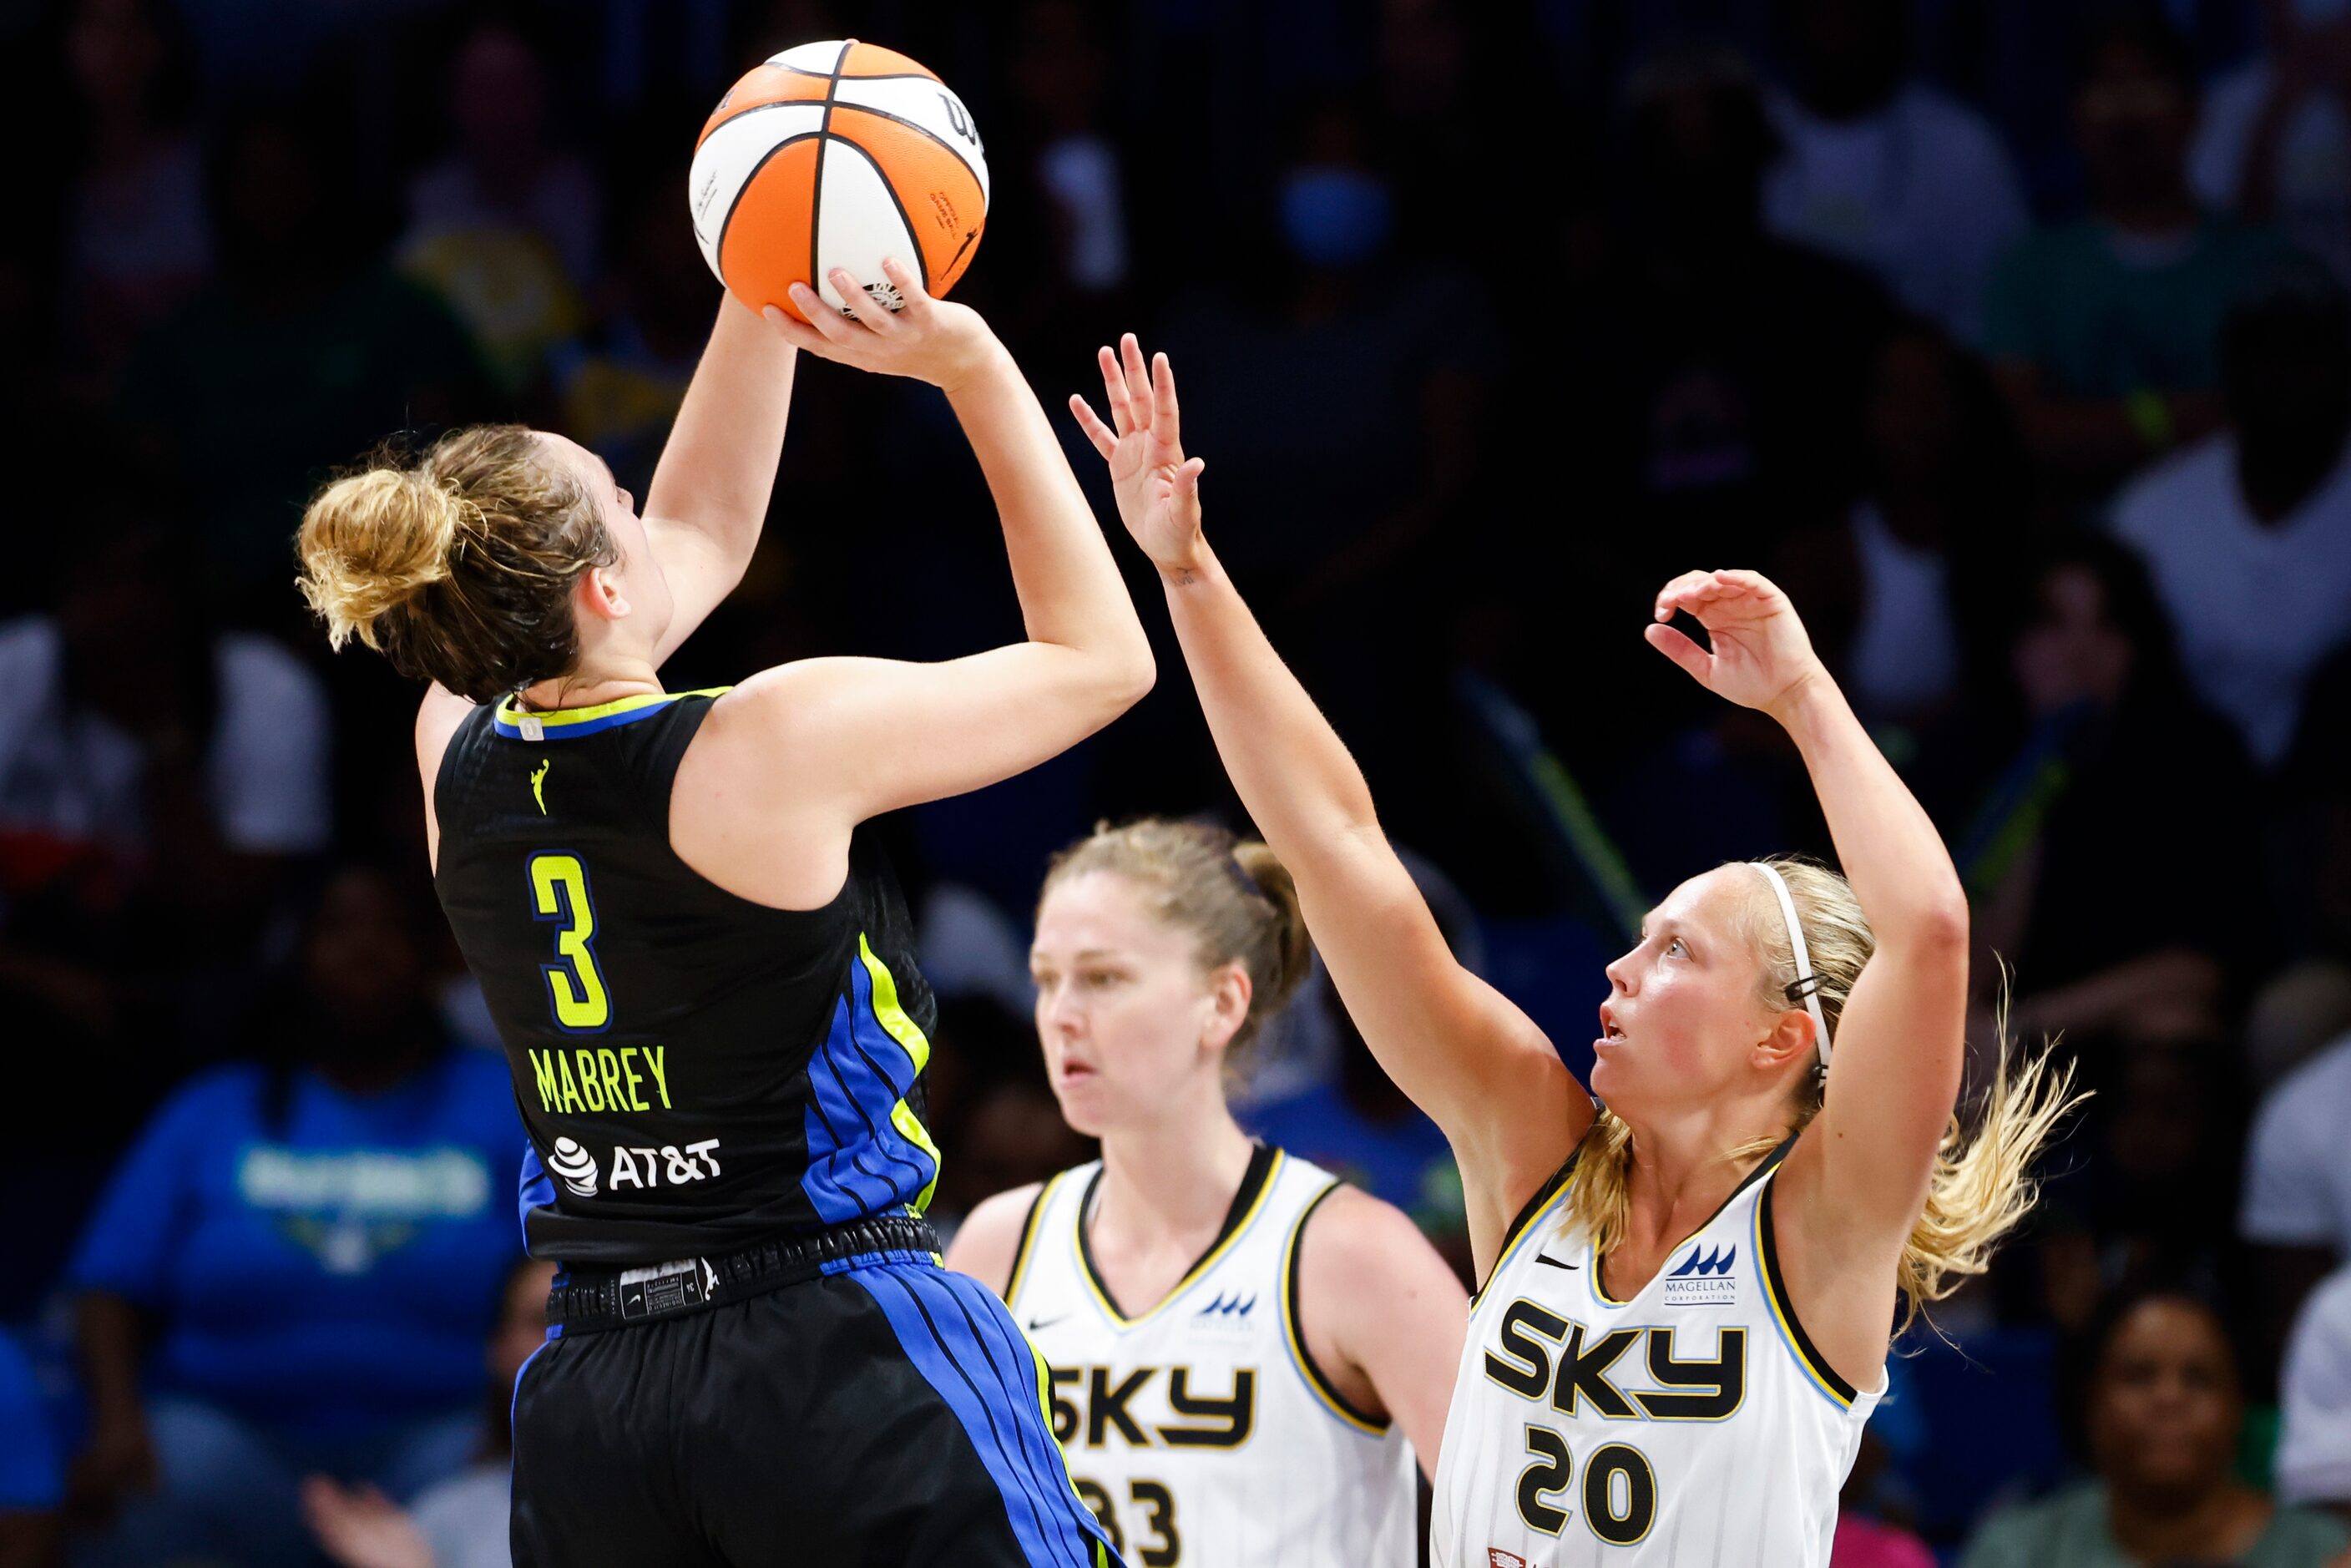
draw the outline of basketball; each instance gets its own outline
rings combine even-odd
[[[903,54],[854,39],[805,44],[777,54],[741,78],[720,101],[702,130],[690,172],[689,198],[695,236],[706,261],[730,293],[755,310],[771,303],[799,318],[787,291],[794,280],[808,284],[834,309],[847,308],[826,275],[844,267],[889,308],[900,304],[882,272],[882,259],[893,255],[917,270],[929,295],[944,296],[969,265],[985,227],[988,179],[981,141],[967,107],[935,74]]]

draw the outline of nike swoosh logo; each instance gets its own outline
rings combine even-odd
[[[1560,1261],[1539,1252],[1536,1260],[1537,1263],[1563,1270],[1572,1270],[1578,1269],[1580,1265]]]
[[[1028,1332],[1035,1333],[1065,1320],[1069,1314],[1061,1314],[1054,1317],[1041,1320],[1034,1319],[1029,1321],[1026,1326]]]

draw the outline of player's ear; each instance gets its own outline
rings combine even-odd
[[[1756,1046],[1754,1061],[1766,1071],[1776,1071],[1791,1061],[1809,1056],[1813,1051],[1814,1025],[1808,1012],[1802,1009],[1791,1009],[1779,1013],[1769,1032]]]
[[[1221,1051],[1246,1023],[1254,989],[1245,968],[1238,963],[1228,963],[1211,972],[1208,977],[1209,991],[1207,1022],[1203,1034],[1203,1044]]]
[[[611,569],[597,565],[583,573],[574,593],[575,611],[583,616],[606,621],[620,621],[631,613],[632,607]]]

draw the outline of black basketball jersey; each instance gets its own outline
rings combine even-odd
[[[669,845],[669,800],[677,767],[719,691],[632,697],[586,709],[528,714],[509,701],[470,713],[452,738],[435,782],[438,894],[505,1044],[530,1149],[524,1161],[523,1218],[530,1252],[569,1264],[648,1264],[729,1250],[792,1232],[926,1207],[940,1159],[925,1126],[922,1084],[935,1004],[912,962],[911,925],[888,865],[860,832],[844,887],[825,908],[797,913],[758,905],[721,889],[684,864]]]

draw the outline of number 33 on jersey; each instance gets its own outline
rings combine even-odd
[[[1308,1218],[1336,1180],[1311,1164],[1260,1146],[1241,1185],[1218,1239],[1159,1304],[1129,1318],[1101,1282],[1081,1228],[1101,1171],[1098,1162],[1062,1173],[1046,1185],[1031,1209],[1017,1251],[1006,1300],[1050,1367],[1050,1413],[1075,1486],[1132,1568],[1408,1568],[1416,1553],[1414,1455],[1400,1431],[1348,1408],[1313,1366],[1298,1336],[1298,1243]]]

